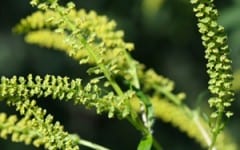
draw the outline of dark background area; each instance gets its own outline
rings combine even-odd
[[[134,43],[136,48],[132,56],[147,66],[147,68],[153,68],[159,73],[173,80],[176,85],[176,92],[186,92],[187,96],[186,102],[192,108],[197,107],[197,99],[199,95],[207,91],[207,82],[208,78],[206,72],[204,54],[204,50],[201,44],[200,36],[197,30],[196,20],[192,12],[192,8],[188,0],[84,0],[76,0],[75,2],[78,8],[83,8],[87,10],[96,10],[99,14],[106,15],[118,23],[118,28],[125,30],[125,40]],[[49,74],[84,78],[85,74],[85,68],[66,56],[65,54],[58,51],[50,50],[31,45],[25,44],[22,36],[14,35],[11,31],[12,27],[22,19],[35,10],[28,4],[28,0],[17,1],[15,0],[6,0],[1,2],[0,7],[0,75],[10,77],[14,75],[25,76],[30,73],[42,75]],[[47,99],[40,99],[40,104],[56,117],[54,118],[64,124],[67,131],[77,133],[83,138],[103,145],[115,150],[131,150],[135,149],[141,136],[128,122],[123,120],[109,119],[105,116],[96,116],[94,111],[88,110],[79,106],[74,106],[70,103],[55,101]],[[216,5],[219,10],[220,16],[219,21],[225,26],[229,39],[234,71],[240,70],[240,41],[240,0],[216,1]],[[200,146],[192,140],[172,126],[158,120],[155,125],[155,135],[162,146],[167,150],[184,150],[188,149],[201,150]],[[240,134],[238,134],[240,121],[235,118],[239,118],[239,102],[235,101],[233,105],[235,116],[228,124],[228,128],[236,139],[240,139]],[[29,150],[35,148],[21,144],[11,143],[10,141],[0,140],[0,150],[20,149]],[[11,113],[13,110],[7,107],[4,102],[0,102],[0,112],[7,111]],[[203,106],[207,106],[207,99],[202,99]],[[68,2],[65,0],[62,3]]]

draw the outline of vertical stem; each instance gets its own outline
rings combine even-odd
[[[206,142],[206,144],[207,144],[209,148],[212,147],[211,149],[208,150],[216,150],[216,147],[212,146],[212,142],[213,143],[211,138],[209,134],[206,130],[203,125],[199,119],[199,116],[196,114],[195,113],[193,120],[200,132],[204,138]]]

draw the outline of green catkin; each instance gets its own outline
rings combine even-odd
[[[84,104],[88,108],[96,108],[97,113],[108,112],[111,117],[115,115],[121,118],[124,118],[129,115],[129,108],[127,104],[126,106],[126,101],[131,98],[134,94],[134,92],[130,90],[125,92],[122,97],[118,97],[113,93],[111,92],[104,94],[104,89],[100,89],[100,88],[97,84],[97,79],[92,79],[88,84],[84,85],[82,84],[81,79],[77,78],[78,79],[71,80],[67,77],[55,76],[51,75],[47,75],[43,78],[39,76],[33,76],[29,74],[26,79],[23,77],[17,77],[15,76],[11,78],[1,77],[0,86],[0,100],[3,100],[9,97],[29,98],[37,96],[38,97],[50,97],[50,96],[54,99],[64,100],[67,101],[71,101],[76,104]]]
[[[213,0],[190,0],[193,5],[193,10],[198,20],[198,27],[201,34],[202,43],[205,48],[205,57],[207,60],[207,72],[209,76],[208,88],[213,96],[208,100],[209,104],[214,110],[211,115],[213,121],[209,122],[212,129],[213,136],[213,140],[212,147],[216,140],[217,136],[224,127],[223,119],[224,115],[228,118],[234,114],[227,110],[233,100],[233,96],[234,94],[231,89],[233,77],[232,74],[232,68],[231,66],[232,62],[229,56],[229,49],[227,41],[227,37],[222,26],[217,23],[218,12],[213,3]]]

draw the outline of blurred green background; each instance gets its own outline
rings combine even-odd
[[[202,109],[207,109],[207,97],[198,98],[207,91],[207,82],[208,78],[206,72],[204,54],[196,24],[196,20],[193,15],[191,6],[188,0],[75,0],[77,7],[95,11],[117,21],[119,29],[125,30],[125,40],[135,43],[136,50],[132,54],[132,56],[147,66],[147,68],[153,68],[159,73],[175,81],[176,85],[176,92],[186,92],[187,96],[186,102],[192,108],[196,108],[199,104],[199,98],[201,101]],[[84,66],[80,66],[74,61],[69,58],[63,53],[42,48],[24,43],[23,36],[15,35],[11,32],[12,27],[22,18],[30,14],[35,10],[28,4],[28,0],[17,1],[15,0],[6,0],[1,2],[0,7],[0,75],[9,76],[18,75],[25,76],[30,73],[42,75],[49,74],[83,78],[86,76]],[[90,140],[115,150],[135,150],[141,135],[126,121],[119,121],[115,119],[109,119],[105,116],[96,116],[94,111],[87,110],[79,106],[74,106],[70,103],[59,102],[46,99],[41,99],[39,104],[48,110],[49,112],[55,115],[55,119],[60,121],[64,124],[67,131],[77,133],[84,139]],[[216,5],[219,10],[220,15],[219,20],[221,24],[225,26],[229,39],[234,72],[240,69],[240,8],[240,0],[216,1]],[[167,150],[184,150],[188,149],[201,150],[200,146],[192,140],[170,125],[162,122],[158,120],[155,125],[155,134],[161,145]],[[240,106],[238,101],[235,101],[232,107],[235,115],[228,123],[228,128],[239,144],[240,142],[239,126]],[[12,143],[10,141],[0,140],[0,150],[21,149],[28,150],[37,149],[27,145]],[[9,108],[1,101],[0,108],[1,112],[6,110],[10,113],[14,112],[13,108]],[[68,1],[61,0],[62,4]]]

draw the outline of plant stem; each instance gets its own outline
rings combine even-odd
[[[196,113],[194,113],[194,117],[193,120],[200,132],[204,138],[206,143],[207,143],[208,147],[211,147],[212,142],[213,143],[208,131],[206,131],[206,129],[201,122],[199,118],[199,115]],[[216,149],[214,146],[212,149],[208,149],[211,150],[216,150]]]
[[[182,104],[178,97],[173,94],[170,92],[156,85],[153,87],[158,91],[163,94],[167,97],[168,97],[170,101],[171,101],[184,111],[184,112],[190,119],[191,117],[193,121],[199,130],[199,131],[204,138],[204,139],[206,143],[209,148],[209,150],[217,150],[215,146],[214,145],[216,141],[217,134],[214,134],[212,138],[211,137],[209,133],[204,126],[199,117],[199,114],[194,111],[190,109],[186,105]],[[221,127],[216,125],[220,124],[222,120],[220,119],[223,117],[219,117],[215,125],[217,130],[221,129],[219,128]]]
[[[81,43],[86,49],[90,57],[93,59],[103,72],[104,75],[108,80],[117,94],[121,96],[123,95],[123,93],[120,87],[119,86],[112,78],[109,71],[108,70],[102,63],[98,64],[99,56],[95,53],[94,53],[92,49],[94,49],[88,45],[86,40],[80,35],[78,34],[79,35],[75,36]],[[63,14],[62,13],[62,9],[61,11],[60,7],[59,5],[56,9],[59,13],[64,19],[70,28],[71,31],[73,32],[77,30],[77,29],[76,25]]]
[[[157,85],[153,85],[153,86],[156,90],[157,91],[165,95],[165,96],[169,98],[169,100],[170,100],[175,104],[179,106],[180,104],[181,106],[181,102],[178,98],[178,97],[173,94],[165,89],[160,87]]]
[[[100,58],[97,53],[93,51],[94,47],[90,45],[89,46],[87,42],[80,34],[74,36],[78,39],[78,40],[86,49],[90,57],[95,61],[98,66],[102,71],[104,75],[110,83],[110,84],[118,96],[123,96],[124,94],[122,90],[115,80],[112,77],[111,73],[103,63],[97,63]],[[131,116],[127,117],[127,119],[136,129],[140,130],[143,135],[146,135],[151,134],[149,130],[139,118],[137,112],[133,111],[133,109],[130,109],[130,112]],[[62,16],[70,28],[71,31],[73,32],[78,29],[77,28],[75,24],[64,15],[63,16],[61,12],[60,6],[58,6],[56,10],[58,11],[60,15],[62,15]],[[137,77],[136,74],[136,69],[133,61],[132,59],[131,61],[129,56],[127,57],[129,65],[133,68],[130,69],[135,69],[134,75],[136,75],[132,77],[135,79],[135,83],[138,87],[139,86],[139,82]],[[96,146],[89,142],[80,140],[81,144],[84,144],[90,146]],[[130,101],[128,101],[128,106],[131,106]],[[98,149],[101,150],[105,150],[103,149]]]
[[[209,150],[215,150],[214,147],[215,144],[218,136],[219,135],[219,131],[220,133],[222,129],[222,121],[223,123],[222,118],[224,117],[222,117],[224,113],[223,109],[222,111],[220,111],[216,121],[213,128],[214,131],[212,132],[213,134],[212,138],[212,142],[209,148]]]
[[[111,150],[107,148],[102,146],[88,141],[83,139],[80,139],[78,143],[81,145],[91,148],[97,150]]]
[[[152,136],[153,140],[153,146],[155,149],[156,150],[163,150],[163,149],[156,139],[153,137]]]
[[[112,78],[109,71],[108,70],[101,62],[100,64],[98,64],[100,68],[103,72],[104,75],[108,80],[116,93],[120,96],[124,95],[123,94],[123,92],[117,83]],[[86,43],[86,41],[83,42],[83,43],[87,50],[89,54],[94,60],[96,62],[100,59],[98,55],[97,57],[97,54],[93,52],[92,48],[89,47]]]

